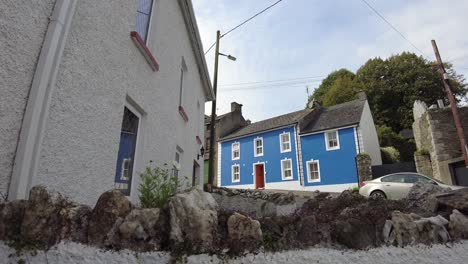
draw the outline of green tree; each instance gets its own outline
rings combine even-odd
[[[321,103],[323,102],[323,98],[332,87],[335,81],[340,78],[344,77],[348,77],[352,79],[354,79],[355,75],[354,73],[348,70],[343,68],[343,69],[338,70],[331,73],[324,79],[320,85],[308,99],[309,103],[313,98]]]
[[[429,104],[434,104],[439,99],[445,98],[441,77],[433,63],[423,58],[412,53],[404,52],[404,53],[392,56],[385,60],[378,58],[371,59],[364,64],[356,73],[357,81],[363,84],[365,90],[373,113],[374,119],[377,124],[389,126],[393,131],[397,132],[405,128],[411,128],[413,121],[412,109],[415,100],[421,100]],[[455,93],[459,98],[465,94],[467,90],[466,85],[462,76],[456,74],[449,63],[446,67],[451,78],[451,82]]]
[[[363,86],[352,77],[350,76],[339,76],[333,83],[330,87],[326,94],[322,98],[322,104],[326,107],[346,102],[356,99],[357,93],[363,89]]]

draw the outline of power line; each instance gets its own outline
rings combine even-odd
[[[243,90],[252,90],[266,88],[286,87],[302,86],[313,83],[321,82],[323,80],[314,80],[312,81],[300,81],[285,83],[281,83],[266,85],[247,86],[241,87],[230,87],[222,89],[222,91],[226,91]]]
[[[405,40],[417,50],[424,56],[427,58],[427,57],[424,52],[423,52],[414,44],[407,38],[394,26],[382,15],[373,7],[365,0],[360,0],[363,2],[375,13],[384,21],[395,31]]]
[[[227,84],[219,85],[219,87],[238,86],[241,86],[251,84],[273,83],[280,82],[293,81],[309,79],[319,79],[321,80],[322,78],[328,76],[326,75],[322,75],[320,76],[315,76],[303,77],[295,78],[283,79],[275,80],[261,81],[251,82],[235,83],[231,83]]]
[[[269,9],[273,7],[282,1],[284,0],[279,0],[262,10],[251,17],[247,19],[238,25],[229,30],[225,33],[220,36],[220,38],[222,38],[228,34],[232,32],[238,28],[242,26],[251,20],[263,13]],[[216,43],[215,41],[208,49],[205,53],[205,55],[213,48]]]

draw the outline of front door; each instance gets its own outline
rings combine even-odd
[[[255,188],[258,189],[264,189],[265,187],[264,169],[264,165],[262,164],[258,164],[254,166],[255,170]]]
[[[124,113],[121,131],[119,149],[117,160],[116,168],[115,181],[115,188],[121,190],[125,195],[129,196],[130,194],[134,163],[136,146],[137,142],[137,137],[139,122],[139,118],[126,107],[125,106]]]

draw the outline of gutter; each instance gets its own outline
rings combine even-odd
[[[192,48],[194,52],[196,61],[198,66],[199,73],[200,73],[204,89],[205,89],[205,94],[207,101],[211,101],[215,99],[215,94],[211,82],[205,58],[203,47],[200,36],[191,0],[178,0],[179,5],[181,9],[190,39]]]
[[[56,1],[44,40],[34,75],[22,123],[20,135],[15,157],[13,171],[8,192],[8,200],[23,199],[28,197],[34,175],[36,175],[41,148],[45,125],[49,112],[51,97],[55,87],[57,74],[62,58],[64,48],[78,0],[56,0]]]

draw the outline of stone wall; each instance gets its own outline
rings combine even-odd
[[[356,156],[357,170],[358,172],[359,184],[363,183],[361,182],[372,180],[372,161],[369,155],[364,154],[360,154]]]
[[[415,105],[414,111],[418,111],[417,115],[415,114],[416,119],[413,125],[413,130],[417,147],[419,149],[427,149],[430,153],[430,157],[433,173],[433,177],[446,183],[450,184],[454,184],[449,168],[449,164],[462,160],[462,154],[458,137],[453,119],[453,116],[450,108],[436,109],[429,109],[425,112],[421,112],[421,109]],[[459,110],[461,121],[465,134],[465,139],[468,139],[468,107],[461,107]]]
[[[416,166],[417,172],[428,176],[433,177],[433,173],[431,160],[429,155],[415,155],[414,158]]]

